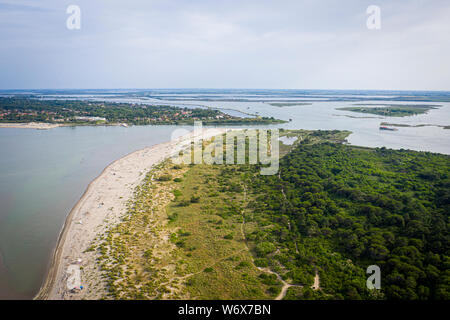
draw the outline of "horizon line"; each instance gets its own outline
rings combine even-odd
[[[217,88],[195,87],[166,87],[144,88],[123,88],[117,87],[119,88],[30,88],[16,89],[18,88],[10,89],[1,89],[0,87],[0,92],[11,91],[66,91],[75,90],[82,91],[105,90],[258,90],[262,91],[267,90],[294,91],[361,91],[374,92],[378,91],[391,92],[439,92],[450,93],[450,90],[438,89],[440,90],[435,89],[431,90],[425,89],[336,89],[332,88],[326,89],[315,89],[293,88],[237,88],[225,87]]]

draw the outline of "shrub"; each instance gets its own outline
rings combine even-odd
[[[186,247],[185,246],[185,241],[183,240],[179,240],[181,241],[178,241],[175,243],[177,247],[182,248]]]
[[[269,293],[273,295],[277,295],[281,292],[281,288],[272,286],[272,288],[271,286],[268,290]]]
[[[173,193],[175,197],[180,197],[182,194],[180,190],[176,189],[172,191],[174,192]]]
[[[168,181],[172,180],[172,175],[168,174],[163,174],[165,175],[161,175],[158,179],[160,181]]]
[[[179,202],[178,206],[182,207],[186,207],[190,205],[190,201],[187,200],[183,200]]]
[[[150,258],[152,255],[152,251],[150,250],[146,250],[144,253],[144,257],[146,258]]]
[[[236,269],[240,269],[248,267],[252,266],[251,265],[248,261],[243,261],[239,263],[236,267]]]
[[[268,254],[273,252],[276,248],[275,245],[269,242],[262,242],[262,243],[257,244],[255,249],[258,256],[260,257],[264,257]]]
[[[267,259],[263,258],[258,258],[254,260],[255,265],[258,267],[268,267],[269,265],[269,263]]]
[[[176,213],[174,213],[168,217],[168,218],[170,222],[175,222],[173,221],[177,220],[178,216],[178,213],[174,212]]]
[[[232,185],[228,187],[228,191],[238,193],[243,192],[243,187],[241,185],[237,184],[232,184]]]

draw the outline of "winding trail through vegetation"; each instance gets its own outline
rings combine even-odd
[[[286,294],[287,289],[291,286],[294,286],[286,283],[279,275],[279,274],[270,271],[264,270],[267,272],[269,272],[277,275],[277,277],[283,283],[283,287],[282,290],[280,294],[276,299],[277,300],[281,300]],[[283,197],[285,201],[288,205],[292,206],[285,193],[284,187],[281,178],[281,167],[278,172],[278,177],[280,182],[281,190]],[[314,290],[320,290],[320,279],[319,274],[317,268],[315,270],[314,284],[310,287]],[[299,253],[297,243],[295,240],[294,242],[297,255]],[[291,225],[289,221],[289,231],[291,231]],[[302,140],[301,136],[300,138],[299,136],[300,141]]]
[[[321,289],[320,286],[320,279],[317,269],[315,271],[314,283],[311,287],[312,289],[316,291],[317,290]]]
[[[277,279],[283,284],[281,291],[277,297],[276,296],[275,300],[281,300],[286,296],[287,290],[291,287],[304,287],[300,285],[295,285],[287,283],[279,274],[273,271],[268,268],[257,267],[257,269],[263,272],[264,272],[276,275]],[[242,216],[242,217],[241,231],[242,237],[245,243],[245,245],[248,251],[250,251],[250,250],[247,243],[247,238],[246,238],[244,229],[245,223],[245,211],[244,206],[241,212]],[[244,186],[244,205],[246,202],[247,189],[245,185]]]
[[[281,300],[286,296],[287,290],[291,287],[304,287],[301,285],[296,285],[287,283],[285,280],[283,280],[281,276],[277,273],[273,271],[268,268],[257,267],[260,271],[276,275],[277,279],[283,284],[281,291],[277,297],[276,296],[275,300]]]

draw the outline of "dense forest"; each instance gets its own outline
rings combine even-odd
[[[180,124],[193,123],[193,121],[198,120],[206,124],[263,124],[285,122],[274,118],[260,117],[248,117],[244,118],[231,116],[220,111],[208,108],[181,108],[165,105],[149,105],[122,103],[100,102],[73,100],[44,100],[26,97],[0,97],[0,122],[38,122],[71,124],[90,123],[102,124],[109,123],[113,124],[122,123],[138,125],[155,124]]]
[[[375,298],[398,299],[450,299],[450,244],[448,215],[450,211],[450,157],[446,155],[400,150],[361,148],[333,143],[308,144],[307,138],[280,161],[281,172],[279,176],[259,176],[256,171],[247,181],[255,198],[251,204],[253,219],[270,226],[253,232],[249,237],[256,245],[255,253],[261,257],[254,261],[261,265],[282,266],[289,271],[286,275],[296,283],[310,283],[314,270],[319,270],[322,291],[303,294],[302,298],[329,298],[364,299]],[[381,269],[381,290],[377,292],[366,290],[366,268],[370,265],[378,265]],[[301,298],[293,294],[290,298]]]
[[[262,176],[259,165],[173,165],[169,160],[148,173],[143,184],[136,189],[135,199],[130,202],[128,214],[121,223],[106,233],[88,251],[96,252],[107,284],[106,297],[118,299],[275,299],[354,299],[423,300],[450,299],[450,244],[448,215],[450,211],[450,156],[405,150],[375,149],[346,145],[341,143],[349,133],[345,131],[282,130],[280,134],[298,138],[292,146],[280,144],[280,169],[278,175]],[[370,275],[365,272],[373,264],[381,269],[381,289],[369,290],[366,281]]]

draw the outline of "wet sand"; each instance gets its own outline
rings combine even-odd
[[[62,126],[61,124],[43,123],[29,122],[31,123],[0,123],[0,128],[16,128],[31,129],[46,130],[51,129]]]

